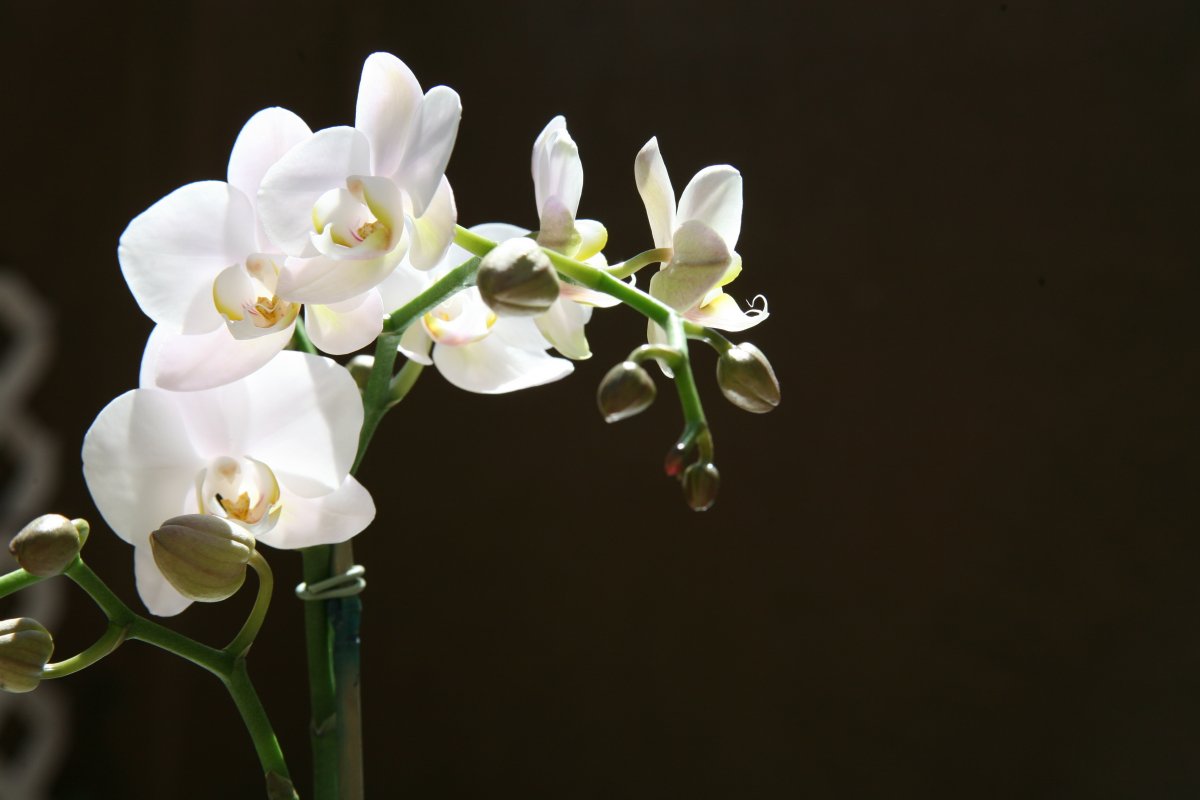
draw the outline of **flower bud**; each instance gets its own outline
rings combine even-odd
[[[753,413],[765,413],[774,409],[780,403],[780,386],[770,363],[758,348],[747,342],[732,348],[720,356],[717,363],[717,382],[726,398],[736,406]]]
[[[719,487],[719,474],[715,466],[711,463],[696,463],[688,467],[683,476],[682,482],[685,498],[690,508],[695,511],[704,511],[711,507],[715,501]]]
[[[476,278],[477,286],[483,299],[492,310],[502,316],[532,316],[546,312],[559,296],[559,282],[554,268],[549,258],[533,240],[522,237],[508,240],[499,244],[483,257]]]
[[[49,660],[54,648],[52,637],[41,624],[29,617],[0,621],[0,690],[15,693],[29,692],[36,688],[42,679],[45,665]]]
[[[633,361],[625,361],[611,368],[601,381],[597,395],[598,406],[606,422],[611,423],[636,415],[651,405],[656,395],[656,387],[652,379],[645,369]]]
[[[255,549],[255,539],[241,527],[214,516],[193,514],[171,518],[149,536],[156,565],[173,587],[190,600],[205,602],[216,602],[232,596],[244,583],[247,564]]]
[[[26,525],[10,542],[10,552],[20,567],[31,574],[41,577],[50,577],[59,574],[69,566],[79,554],[88,530],[88,524],[83,520],[72,521],[58,514],[46,514],[35,519]]]

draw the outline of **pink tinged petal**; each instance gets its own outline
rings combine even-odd
[[[371,343],[382,331],[384,309],[381,296],[377,290],[370,290],[362,295],[340,303],[328,305],[309,304],[305,309],[307,331],[314,344],[322,351],[338,355],[351,353]]]
[[[570,361],[552,357],[542,351],[523,350],[509,345],[499,336],[490,336],[478,342],[460,347],[439,345],[434,348],[433,359],[442,375],[452,384],[467,391],[488,394],[505,393],[548,383],[566,376],[574,370]]]
[[[371,172],[375,175],[392,175],[399,167],[410,132],[415,122],[422,99],[421,87],[411,70],[399,59],[389,53],[377,52],[368,57],[364,64],[357,97],[355,127],[366,135],[370,145],[372,161]]]
[[[560,116],[553,119],[535,142],[532,169],[535,188],[535,197],[540,217],[545,217],[550,199],[555,198],[573,219],[577,214],[583,186],[583,170],[577,146],[565,127],[565,120]]]
[[[635,161],[635,179],[646,210],[656,248],[668,248],[672,246],[672,237],[675,225],[676,211],[675,194],[665,164],[661,156],[656,138],[651,138],[639,153]]]
[[[222,387],[202,394],[213,410],[220,409],[230,429],[227,454],[248,456],[266,464],[292,491],[312,497],[339,488],[348,472],[356,452],[363,414],[359,390],[346,369],[328,358],[287,350],[256,372],[231,387]]]
[[[186,185],[166,196],[133,220],[121,236],[118,255],[122,272],[139,306],[148,317],[177,331],[196,333],[212,330],[222,322],[212,302],[212,282],[220,271],[242,260],[256,249],[253,210],[249,199],[236,189],[222,182],[206,181]]]
[[[371,494],[353,477],[348,476],[339,488],[330,493],[314,497],[306,497],[291,491],[286,484],[281,488],[281,512],[278,522],[271,531],[260,536],[260,541],[276,548],[293,549],[324,544],[333,544],[345,541],[364,530],[375,517],[376,511]]]
[[[652,276],[649,285],[650,294],[679,311],[687,311],[699,305],[706,295],[720,280],[730,266],[732,255],[716,232],[697,221],[689,221],[680,227],[674,238],[675,244],[673,259],[668,266]]]
[[[740,233],[743,202],[742,195],[742,177],[735,168],[725,165],[706,167],[696,174],[684,190],[679,200],[678,221],[681,226],[692,220],[701,222],[718,233],[730,251],[735,247]]]
[[[239,190],[254,202],[263,179],[268,169],[293,147],[311,136],[312,132],[304,121],[294,113],[282,108],[275,107],[260,110],[244,125],[233,146],[228,167],[228,183]],[[260,248],[267,249],[267,242],[259,241]]]
[[[344,301],[361,294],[379,285],[393,272],[403,259],[407,245],[406,236],[396,249],[378,258],[364,260],[352,259],[335,259],[320,255],[309,258],[289,258],[280,273],[277,292],[280,297],[295,302],[327,304]]]
[[[759,309],[753,305],[745,311],[741,310],[736,301],[728,294],[721,292],[711,302],[684,314],[686,318],[711,328],[729,331],[742,331],[750,328],[765,320],[769,315],[765,298],[760,295],[755,300],[755,304],[761,298],[763,307]]]
[[[179,334],[157,325],[149,337],[141,364],[140,383],[141,387],[157,387],[176,392],[189,392],[213,388],[235,381],[259,369],[286,347],[294,332],[294,318],[292,323],[278,331],[252,339],[236,339],[225,325],[205,334]]]
[[[397,181],[413,200],[413,216],[422,217],[436,192],[447,167],[456,138],[462,111],[460,98],[454,90],[444,86],[431,88],[420,105],[417,121],[406,144],[401,163],[395,174]]]
[[[166,519],[189,511],[188,502],[195,504],[193,480],[204,462],[190,438],[179,399],[188,397],[157,389],[138,389],[122,394],[102,410],[85,435],[82,451],[84,479],[96,505],[107,524],[121,538],[136,546],[147,546],[149,534]]]
[[[177,591],[162,574],[155,563],[149,543],[143,546],[136,546],[134,554],[134,565],[136,584],[139,595],[148,610],[156,616],[176,616],[193,603]]]
[[[421,322],[416,322],[408,327],[401,337],[398,344],[398,351],[408,359],[427,366],[433,364],[430,352],[433,343]]]
[[[365,134],[352,128],[336,127],[322,130],[293,147],[267,171],[260,186],[258,198],[258,215],[269,238],[288,255],[303,256],[312,252],[311,234],[317,233],[313,218],[313,207],[328,190],[344,187],[348,176],[370,174],[370,149]]]
[[[575,221],[575,229],[580,236],[579,249],[573,257],[577,260],[586,261],[598,255],[607,243],[608,237],[607,231],[604,225],[597,221],[588,219]]]
[[[445,344],[452,347],[463,346],[480,340],[486,337],[497,320],[497,316],[484,302],[477,288],[471,287],[452,296],[421,318],[426,331],[435,342]]]
[[[540,331],[562,355],[574,360],[583,360],[591,357],[591,352],[584,333],[584,327],[590,314],[590,309],[560,298],[552,305],[548,311],[534,318],[535,323]]]
[[[453,241],[457,219],[457,211],[454,196],[448,180],[443,176],[440,180],[438,187],[424,214],[417,218],[408,218],[409,232],[411,239],[410,262],[417,270],[429,270],[436,266],[446,255]]]

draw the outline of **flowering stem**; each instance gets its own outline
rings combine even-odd
[[[305,602],[306,643],[310,681],[311,727],[315,800],[350,800],[363,796],[359,639],[362,605],[360,596]],[[421,372],[421,365],[409,361],[394,377],[393,372],[401,336],[413,322],[457,292],[473,284],[480,260],[473,257],[444,275],[415,298],[389,315],[377,340],[373,365],[363,392],[364,416],[358,447],[351,473],[357,473],[378,425],[389,408],[405,396]],[[336,545],[305,548],[303,554],[305,583],[312,585],[344,572],[354,564],[352,543],[347,542]]]
[[[680,355],[671,362],[685,423],[685,438],[697,438],[706,456],[711,459],[711,439],[697,387],[690,366],[685,321],[675,310],[648,294],[618,279],[604,270],[566,257],[552,250],[544,249],[558,272],[582,285],[614,297],[660,326],[666,331],[668,346]],[[455,243],[478,256],[486,255],[497,244],[459,225],[456,229]],[[648,251],[635,259],[649,256],[657,251]]]
[[[266,616],[269,607],[274,584],[273,575],[268,563],[256,549],[250,557],[249,566],[254,569],[258,577],[259,585],[254,605],[241,629],[230,643],[223,651],[235,657],[244,658],[258,635]]]
[[[716,350],[718,354],[724,354],[734,347],[733,343],[721,333],[715,330],[691,321],[684,321],[684,330],[687,338],[697,340],[704,341]]]
[[[63,573],[88,593],[109,619],[109,629],[99,642],[77,658],[96,650],[92,663],[112,651],[126,639],[143,641],[199,665],[218,677],[228,690],[246,725],[267,778],[268,796],[273,799],[286,796],[280,788],[291,784],[285,760],[265,711],[249,679],[244,657],[210,647],[134,613],[79,557]],[[100,645],[109,644],[107,652],[99,653]],[[73,672],[88,664],[77,664]]]

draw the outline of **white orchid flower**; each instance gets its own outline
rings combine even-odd
[[[264,173],[290,148],[312,134],[300,117],[279,107],[259,111],[244,125],[233,148],[228,167],[228,182],[204,181],[185,185],[163,198],[133,220],[121,236],[118,253],[121,270],[139,306],[156,324],[144,359],[143,372],[151,384],[174,390],[199,390],[223,384],[253,372],[275,356],[290,341],[300,305],[280,299],[275,290],[285,255],[271,243],[256,219],[256,196]]]
[[[560,115],[553,118],[535,140],[531,161],[531,166],[540,225],[537,237],[539,245],[580,261],[586,261],[599,253],[607,242],[607,230],[598,220],[576,220],[583,187],[583,173],[578,147],[567,130],[565,118]]]
[[[656,248],[670,250],[670,259],[650,280],[649,293],[678,311],[684,317],[709,327],[732,331],[744,330],[766,320],[767,308],[743,310],[721,289],[741,272],[741,257],[734,251],[740,231],[742,210],[742,178],[737,170],[727,165],[710,166],[697,173],[683,191],[678,204],[656,138],[651,138],[639,153],[635,162],[635,178],[647,212]],[[651,340],[662,340],[662,329],[651,322]]]
[[[419,270],[429,270],[439,263],[453,239],[457,215],[453,194],[444,174],[456,137],[461,114],[459,95],[444,85],[425,92],[405,63],[387,53],[374,53],[364,63],[357,100],[355,127],[333,127],[318,132],[293,148],[267,171],[258,194],[263,228],[288,256],[279,274],[278,293],[289,301],[307,303],[306,321],[312,341],[327,352],[345,353],[367,344],[380,333],[385,309],[377,288],[405,259]]]
[[[506,393],[555,381],[572,373],[572,362],[547,354],[552,344],[542,333],[534,317],[498,317],[483,300],[478,289],[472,286],[459,292],[409,326],[401,339],[399,349],[406,357],[426,365],[433,364],[451,384],[468,391],[487,394]],[[400,268],[379,287],[389,309],[396,309],[413,299],[446,272],[471,258],[471,254],[454,244],[439,265],[427,273]],[[525,230],[509,225],[491,223],[472,227],[472,231],[495,241],[502,241],[524,235]],[[575,307],[574,303],[562,303],[561,299],[554,304]]]
[[[102,410],[85,436],[82,455],[84,477],[97,507],[112,531],[135,547],[135,571],[139,593],[151,613],[176,615],[190,604],[160,573],[150,552],[149,535],[166,519],[184,514],[210,513],[242,526],[266,545],[289,549],[341,542],[362,531],[376,515],[372,497],[349,473],[355,455],[363,416],[360,394],[347,370],[325,357],[284,351],[258,371],[238,381],[209,390],[179,393],[146,386],[121,395]]]

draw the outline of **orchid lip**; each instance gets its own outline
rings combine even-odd
[[[280,486],[273,472],[266,464],[249,457],[220,456],[211,460],[196,476],[197,501],[200,512],[220,517],[237,524],[256,536],[274,529],[282,510]]]

